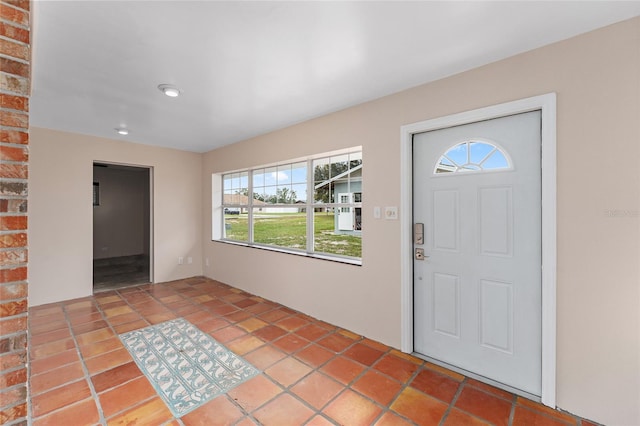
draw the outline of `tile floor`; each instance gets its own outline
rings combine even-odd
[[[405,354],[379,343],[226,285],[204,278],[193,278],[162,284],[138,286],[30,309],[30,417],[33,425],[253,425],[349,425],[593,425],[586,420],[548,408]],[[179,317],[183,317],[256,366],[262,373],[180,418],[174,418],[119,340],[118,334]]]

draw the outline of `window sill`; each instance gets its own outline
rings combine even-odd
[[[357,266],[362,266],[362,260],[354,258],[326,254],[314,253],[307,253],[303,251],[289,250],[281,248],[263,245],[252,244],[252,245],[245,243],[231,240],[219,239],[215,239],[211,242],[227,244],[255,249],[268,251],[304,257],[328,261]]]

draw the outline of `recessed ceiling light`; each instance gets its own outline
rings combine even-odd
[[[172,97],[178,97],[180,94],[180,90],[176,87],[172,85],[168,84],[160,84],[157,88],[167,96]]]
[[[124,128],[116,128],[117,133],[121,135],[128,135],[129,133],[128,129]]]

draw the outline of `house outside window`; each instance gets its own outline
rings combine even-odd
[[[361,259],[362,244],[362,153],[359,148],[345,153],[316,157],[302,161],[296,161],[221,174],[222,198],[220,205],[222,210],[221,219],[213,225],[221,227],[218,240],[251,246],[359,264]]]

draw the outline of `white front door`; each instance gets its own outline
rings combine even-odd
[[[423,243],[414,241],[414,249],[424,249],[424,260],[414,259],[414,348],[415,352],[534,395],[541,394],[541,117],[540,110],[501,118],[417,134],[413,138],[413,221],[424,225]]]
[[[354,215],[351,207],[337,207],[338,215],[338,230],[346,230],[350,231],[354,230]],[[339,203],[347,204],[352,203],[352,193],[339,193],[338,195]]]

